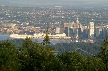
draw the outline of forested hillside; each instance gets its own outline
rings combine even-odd
[[[0,71],[108,71],[108,38],[105,39],[101,44],[98,54],[94,56],[91,55],[87,56],[83,56],[83,55],[76,52],[77,51],[64,52],[56,54],[55,53],[55,48],[50,46],[49,44],[51,43],[47,42],[46,41],[48,40],[44,40],[45,44],[43,44],[36,42],[34,42],[29,38],[24,39],[26,40],[22,40],[22,44],[19,46],[15,44],[10,41],[1,41],[0,44]],[[85,48],[86,47],[90,48],[91,45],[93,45],[93,44],[89,44],[82,48],[86,49]],[[81,42],[79,46],[77,46],[78,48],[83,46]],[[63,45],[59,47],[61,48],[65,45]],[[64,46],[68,46],[68,44]],[[76,45],[78,44],[73,43]]]
[[[60,52],[68,52],[75,51],[84,55],[88,55],[87,52],[95,55],[99,52],[100,46],[101,43],[96,43],[98,42],[94,43],[89,43],[79,42],[75,43],[77,42],[72,42],[70,43],[58,43],[54,45],[55,49]],[[84,51],[85,51],[85,52],[84,53]]]
[[[100,47],[100,46],[102,42],[100,42],[96,41],[95,43],[91,43],[79,42],[75,43],[77,42],[63,43],[58,43],[54,45],[52,44],[50,44],[50,47],[53,48],[60,53],[65,52],[70,52],[75,51],[84,55],[89,55],[85,52],[84,51],[86,51],[90,53],[95,55],[98,54]],[[15,40],[10,40],[10,41],[18,46],[21,46],[22,45],[22,41],[24,40],[20,39],[13,39]],[[35,40],[35,42],[39,43],[37,40]],[[83,51],[82,51],[80,50],[85,50]],[[40,43],[41,44],[42,44],[42,42]]]

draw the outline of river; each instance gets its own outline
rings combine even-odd
[[[5,34],[0,34],[0,40],[9,40],[12,39],[8,36],[10,35]]]

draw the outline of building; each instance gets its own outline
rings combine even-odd
[[[64,30],[65,35],[66,33],[66,36],[69,36],[69,27],[65,27]]]
[[[63,34],[64,32],[64,28],[58,27],[56,27],[55,33],[58,34]]]
[[[96,27],[95,30],[95,36],[97,39],[101,39],[101,35],[102,29],[101,27]]]
[[[94,22],[90,22],[89,25],[89,38],[93,39],[94,37]]]
[[[60,33],[60,28],[58,27],[56,27],[56,31],[55,32],[56,34]]]
[[[79,21],[77,17],[76,23],[74,25],[74,30],[75,36],[74,34],[75,39],[78,39],[79,38],[78,33],[78,29]]]

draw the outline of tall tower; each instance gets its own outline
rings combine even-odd
[[[90,22],[89,25],[89,38],[93,39],[94,37],[94,22]]]
[[[78,17],[74,26],[75,34],[75,38],[78,39],[78,28],[79,22]]]

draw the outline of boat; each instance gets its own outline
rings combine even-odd
[[[45,34],[43,33],[36,33],[32,35],[22,34],[12,34],[8,37],[12,38],[21,39],[25,39],[26,37],[39,39],[43,39],[45,36]],[[65,33],[61,34],[58,34],[54,35],[48,34],[49,38],[52,39],[71,39],[71,37],[67,37]]]
[[[27,37],[32,38],[32,35],[20,34],[12,34],[8,37],[12,38],[21,39],[25,39]]]

